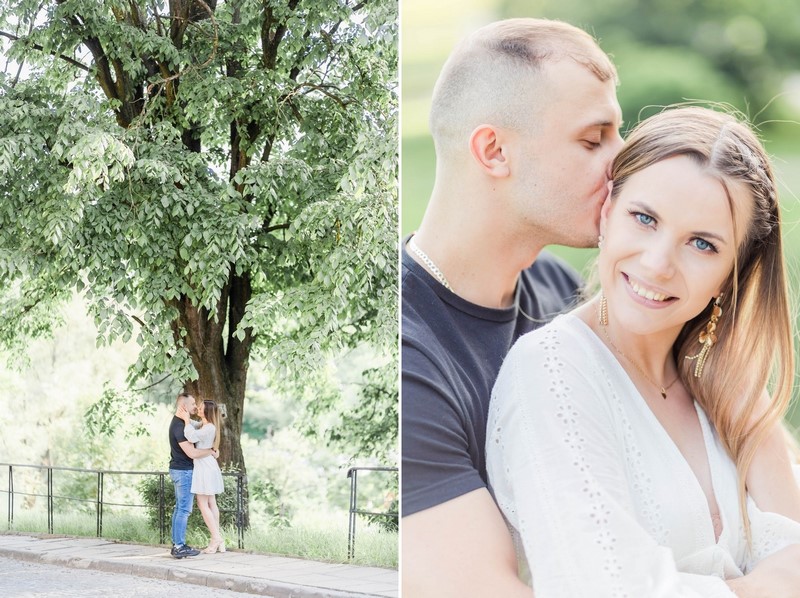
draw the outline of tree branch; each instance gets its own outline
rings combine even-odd
[[[309,89],[303,92],[303,96],[314,90],[320,91],[325,95],[332,99],[343,108],[346,108],[351,102],[348,100],[344,100],[337,95],[326,90],[329,88],[339,89],[334,86],[322,84],[303,83],[296,89],[304,88],[304,87]]]
[[[156,382],[155,382],[151,384],[140,388],[132,389],[132,392],[142,392],[159,384],[163,382],[172,376],[171,374],[167,374],[162,378]]]
[[[351,10],[355,12],[359,10],[365,6],[368,2],[368,0],[362,0],[362,1],[353,6]]]
[[[219,41],[218,26],[214,13],[207,3],[202,0],[196,0],[208,14],[214,29],[214,37],[211,52],[204,62],[198,65],[191,65],[184,70],[169,76],[165,77],[158,81],[151,83],[148,87],[148,95],[154,86],[166,84],[182,76],[192,70],[204,68],[212,62],[216,55],[218,48]],[[173,37],[173,42],[179,50],[182,46],[182,37],[188,23],[188,16],[187,19],[187,25],[183,27],[180,33],[180,39],[176,41]],[[176,21],[181,19],[173,17]]]
[[[155,1],[151,0],[151,6],[153,13],[156,25],[156,31],[159,36],[164,36],[164,31],[161,20],[161,16],[159,15]]]
[[[268,233],[272,232],[276,230],[285,230],[290,228],[291,224],[292,223],[282,223],[284,224],[273,225],[262,229],[263,232]]]
[[[70,57],[63,54],[58,54],[52,51],[47,53],[61,59],[76,67],[88,72],[91,68],[77,61]],[[0,36],[5,37],[14,41],[20,41],[39,51],[44,51],[44,49],[41,45],[30,42],[10,33],[4,31],[0,31]]]
[[[249,357],[254,338],[252,328],[244,328],[244,338],[240,341],[235,335],[245,314],[246,307],[252,296],[252,288],[249,273],[244,273],[240,276],[236,275],[232,265],[230,281],[230,295],[228,321],[228,341],[225,359],[234,376],[245,374],[249,363]],[[237,372],[233,370],[240,364],[244,369]],[[236,380],[231,381],[236,384]]]
[[[272,9],[267,6],[265,17],[262,23],[261,37],[262,47],[262,61],[265,67],[270,70],[274,69],[277,63],[278,48],[287,30],[286,24],[282,23],[277,24],[273,33],[272,28],[274,22]],[[287,7],[294,12],[300,0],[289,0]]]

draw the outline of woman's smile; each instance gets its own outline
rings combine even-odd
[[[644,305],[652,305],[656,307],[663,307],[677,300],[677,298],[668,294],[654,286],[637,279],[628,274],[623,271],[622,275],[626,282],[629,290],[634,295],[637,300],[643,300]]]

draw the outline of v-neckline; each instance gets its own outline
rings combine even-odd
[[[684,470],[684,474],[691,478],[697,492],[702,499],[703,508],[703,518],[710,529],[710,535],[714,545],[720,545],[721,541],[728,531],[728,523],[718,500],[717,485],[718,474],[715,465],[712,461],[710,443],[712,442],[710,424],[705,413],[693,397],[692,401],[701,431],[709,471],[712,495],[718,511],[722,527],[718,538],[714,527],[713,516],[707,496],[697,475],[680,449],[661,422],[652,410],[646,400],[616,356],[588,324],[579,317],[573,314],[565,314],[561,317],[570,317],[577,320],[594,341],[608,356],[627,382],[639,400],[633,401],[636,406],[665,439],[670,447],[674,458],[681,463]]]

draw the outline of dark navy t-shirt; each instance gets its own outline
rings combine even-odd
[[[487,485],[485,463],[486,421],[491,392],[503,359],[519,336],[542,325],[575,303],[581,284],[579,275],[561,260],[543,251],[533,265],[521,273],[517,286],[514,306],[503,309],[492,309],[475,305],[450,292],[403,250],[401,289],[402,299],[402,381],[401,385],[402,425],[402,515],[406,516],[437,505]]]
[[[193,470],[193,460],[187,456],[179,445],[179,443],[187,440],[184,434],[185,422],[176,416],[173,416],[169,430],[169,437],[171,456],[169,465],[169,469],[180,470]]]

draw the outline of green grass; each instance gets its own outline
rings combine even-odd
[[[260,553],[285,555],[320,561],[347,563],[347,524],[336,529],[312,527],[271,528],[265,532],[253,531],[245,533],[245,546],[250,550]],[[398,534],[385,532],[365,524],[359,520],[356,528],[354,559],[350,562],[354,564],[396,568],[398,556]]]
[[[324,562],[345,563],[388,568],[396,568],[398,564],[398,534],[384,532],[359,521],[357,525],[355,549],[355,559],[347,561],[347,521],[345,512],[341,525],[329,524],[323,527],[318,524],[298,525],[284,529],[255,526],[245,533],[244,541],[245,551],[258,554],[274,554]],[[130,543],[159,545],[159,533],[148,526],[145,515],[106,513],[103,520],[103,538]],[[54,534],[82,537],[96,537],[96,519],[93,513],[58,513],[54,515]],[[15,512],[14,521],[9,530],[19,532],[47,533],[47,513],[40,510],[29,510],[24,512]],[[202,529],[188,529],[186,542],[194,546],[205,546],[208,542],[208,535]],[[237,531],[233,528],[223,530],[227,546],[234,550],[237,545]],[[7,512],[4,507],[0,514],[7,522]],[[167,530],[167,544],[169,541],[169,530]]]

